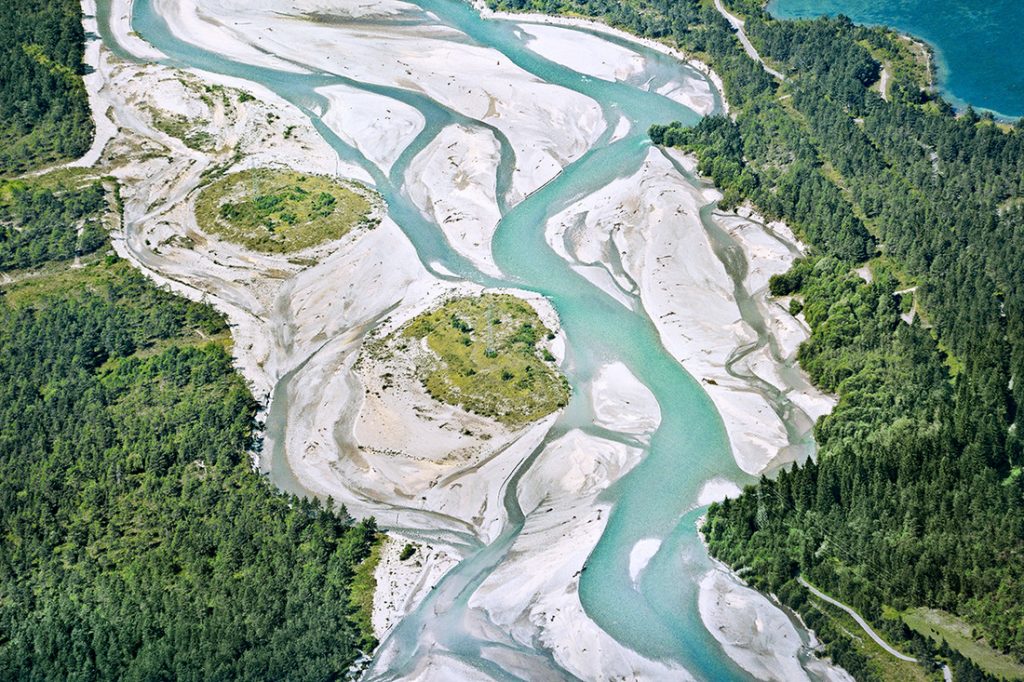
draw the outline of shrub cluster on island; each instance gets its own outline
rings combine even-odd
[[[423,384],[432,397],[442,402],[460,406],[470,412],[493,418],[509,426],[518,427],[537,420],[565,406],[569,396],[569,383],[552,365],[556,358],[546,349],[538,346],[542,339],[555,337],[529,304],[512,294],[487,294],[476,297],[466,297],[447,302],[435,310],[421,314],[407,325],[400,334],[408,339],[424,339],[433,356],[420,359],[418,366]]]
[[[286,169],[256,168],[223,175],[202,189],[196,201],[196,219],[201,228],[210,233],[255,251],[270,253],[292,253],[338,239],[359,226],[372,227],[377,219],[371,217],[375,207],[370,190],[319,176],[306,174]]]

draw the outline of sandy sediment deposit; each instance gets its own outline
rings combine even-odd
[[[95,127],[95,136],[91,147],[82,157],[66,164],[70,167],[90,167],[96,164],[107,144],[117,134],[117,127],[106,114],[107,105],[100,93],[104,80],[104,74],[98,70],[94,70],[83,77],[88,95],[90,108],[93,113],[93,119]],[[98,21],[96,17],[96,0],[84,0],[82,4],[84,19],[84,26],[87,34],[99,35]],[[86,64],[100,64],[102,44],[99,40],[92,40],[86,43],[84,59]]]
[[[377,329],[354,362],[351,373],[332,372],[336,389],[327,391],[315,422],[334,424],[334,435],[321,443],[303,430],[309,460],[321,463],[311,482],[331,489],[338,500],[346,489],[368,500],[386,501],[404,513],[430,519],[429,527],[470,534],[484,542],[492,541],[506,519],[501,499],[505,479],[540,442],[553,422],[553,415],[525,427],[511,429],[494,420],[432,399],[422,387],[414,365],[417,355],[431,352],[394,332],[421,310],[440,302],[440,297],[392,313]],[[465,287],[446,291],[446,296],[480,292],[480,288]],[[542,299],[519,292],[539,309],[547,307]],[[557,354],[562,344],[551,344],[550,349]],[[344,394],[343,382],[356,390]],[[396,525],[404,525],[406,519],[397,517]]]
[[[397,534],[390,534],[380,549],[380,560],[374,574],[377,585],[377,593],[372,614],[372,623],[376,637],[382,641],[403,617],[414,609],[433,587],[462,557],[451,554],[448,548],[410,539]],[[403,560],[402,553],[407,544],[412,546],[414,552]]]
[[[417,109],[397,100],[343,85],[331,85],[316,90],[328,100],[328,108],[321,117],[322,121],[345,141],[356,148],[385,173],[390,172],[393,163],[425,127],[425,119]]]
[[[741,491],[737,484],[724,478],[715,477],[705,482],[698,495],[697,504],[701,506],[708,505],[714,502],[720,502],[728,498],[733,498],[738,497]]]
[[[528,47],[542,56],[556,63],[566,66],[575,71],[611,81],[621,81],[626,80],[643,71],[645,60],[640,54],[627,48],[615,45],[590,34],[558,26],[543,24],[520,23],[519,28],[531,37]],[[599,60],[592,59],[595,53],[601,54]]]
[[[784,417],[777,412],[759,384],[737,374],[740,368],[767,383],[807,415],[805,429],[819,415],[830,410],[831,400],[806,383],[792,367],[797,346],[807,336],[806,328],[767,297],[767,277],[787,270],[798,252],[791,234],[772,231],[752,216],[730,215],[722,217],[719,227],[746,261],[747,273],[740,283],[756,302],[768,332],[761,342],[738,308],[734,280],[719,255],[722,243],[701,224],[700,208],[718,197],[714,190],[698,190],[684,180],[663,153],[653,148],[638,173],[618,180],[555,216],[547,225],[548,243],[577,267],[579,271],[628,306],[638,296],[657,327],[667,348],[704,386],[723,418],[738,465],[749,474],[759,474],[792,458],[786,454],[791,442]],[[752,344],[757,348],[734,363],[736,350]]]
[[[594,30],[590,23],[582,22],[554,25],[546,21],[542,23],[521,23],[519,28],[531,38],[528,47],[545,58],[584,74],[610,81],[631,81],[644,72],[648,61],[638,52],[603,39],[586,31],[574,30],[573,26]],[[680,78],[662,84],[654,90],[658,93],[683,105],[702,115],[713,112],[716,100],[711,83],[702,79],[690,78]],[[662,52],[666,49],[663,45],[653,42],[647,46],[659,45]],[[649,89],[646,85],[638,83],[645,89]]]
[[[483,583],[471,598],[470,605],[485,610],[490,621],[507,629],[518,642],[526,643],[540,639],[566,671],[583,679],[686,679],[686,672],[668,663],[652,661],[620,646],[586,616],[578,595],[579,577],[590,551],[604,531],[610,509],[609,505],[598,501],[598,495],[640,462],[642,449],[575,429],[547,444],[519,486],[519,504],[527,520],[504,562]],[[608,428],[646,438],[660,424],[660,408],[648,390],[619,362],[602,367],[590,385],[591,400],[598,424],[611,419]]]
[[[647,387],[640,383],[625,365],[619,362],[603,366],[592,384],[591,397],[595,424],[620,433],[640,435],[648,435],[656,430],[660,420],[660,408],[654,396]]]
[[[781,682],[811,682],[808,673],[801,664],[800,657],[807,647],[791,619],[765,596],[743,584],[725,570],[716,568],[705,575],[700,584],[699,611],[704,624],[733,660],[757,679]],[[810,664],[805,664],[818,678],[833,682],[852,682],[853,678],[842,670],[811,658]]]
[[[497,276],[501,274],[492,257],[491,244],[494,231],[501,217],[495,196],[500,150],[499,144],[490,130],[456,125],[445,127],[409,165],[409,175],[421,179],[410,187],[410,196],[421,212],[440,226],[453,248],[466,257],[482,272]]]
[[[538,638],[566,671],[582,679],[687,679],[686,672],[667,663],[652,661],[620,646],[585,615],[578,595],[579,575],[590,552],[602,533],[608,518],[609,506],[597,502],[598,494],[636,465],[643,453],[640,449],[573,430],[547,446],[527,474],[520,489],[520,505],[529,516],[508,557],[473,594],[469,605],[485,610],[490,621],[509,630],[517,641],[525,643]]]
[[[595,20],[535,13],[515,13],[494,11],[488,8],[484,0],[473,0],[474,7],[485,17],[516,22],[538,42],[530,47],[550,60],[574,67],[578,65],[588,70],[580,72],[589,73],[611,80],[608,76],[609,70],[613,74],[625,73],[633,68],[621,64],[622,51],[616,50],[618,46],[605,42],[598,55],[593,56],[585,65],[581,65],[569,46],[578,46],[588,40],[576,30],[567,35],[537,29],[544,27],[559,27],[566,29],[583,29],[588,32],[602,34],[643,46],[670,56],[705,75],[718,93],[724,93],[724,86],[719,76],[709,66],[662,42],[637,36]],[[660,92],[702,114],[710,113],[714,96],[700,84],[679,82],[683,91],[673,94]],[[609,54],[617,54],[620,58],[620,64],[609,67]],[[723,110],[728,114],[728,104],[722,99]],[[627,55],[627,61],[635,63],[633,57]],[[686,96],[693,97],[687,102]]]
[[[110,0],[110,28],[119,46],[129,54],[140,59],[157,61],[165,57],[162,53],[137,35],[132,29],[131,25],[133,0]],[[84,14],[95,14],[95,0],[87,0],[92,3],[92,12],[90,12],[87,5],[82,5],[85,9]],[[94,64],[90,60],[86,63]]]
[[[437,25],[368,23],[352,27],[323,22],[298,21],[294,18],[324,12],[323,3],[305,0],[284,6],[269,0],[245,3],[231,0],[156,0],[167,4],[164,14],[174,34],[198,45],[217,45],[220,53],[238,60],[288,70],[297,70],[296,64],[365,82],[396,87],[423,93],[442,106],[502,131],[517,156],[509,200],[514,203],[554,177],[565,165],[583,154],[602,132],[605,124],[599,104],[581,94],[540,81],[493,49],[476,45],[460,32]],[[416,12],[416,7],[399,2],[373,3],[382,12]],[[344,15],[344,9],[330,10]],[[244,25],[244,31],[230,27]]]

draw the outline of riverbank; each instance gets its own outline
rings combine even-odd
[[[720,644],[730,652],[730,656],[745,670],[759,679],[790,681],[854,682],[854,678],[843,669],[818,656],[823,649],[814,631],[807,628],[799,614],[785,608],[774,595],[766,595],[750,587],[731,567],[712,557],[713,568],[701,578],[698,606],[702,620]],[[701,529],[707,517],[703,515],[695,522],[704,551],[710,551]],[[774,657],[765,655],[768,651],[776,653]]]

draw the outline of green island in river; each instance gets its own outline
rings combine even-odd
[[[532,422],[565,406],[569,396],[568,381],[549,365],[556,359],[547,349],[538,347],[541,340],[555,338],[528,303],[510,294],[484,294],[450,301],[436,309],[417,316],[400,333],[407,339],[424,339],[432,355],[417,362],[425,388],[435,399],[460,406],[471,412],[494,418],[510,426],[519,426]]]
[[[374,208],[367,189],[341,185],[327,178],[281,169],[257,168],[224,175],[203,188],[197,199],[195,209],[197,222],[206,231],[255,251],[275,253],[292,253],[338,239],[357,227],[373,225],[374,219],[370,215]]]

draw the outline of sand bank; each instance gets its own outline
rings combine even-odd
[[[593,546],[601,536],[608,517],[608,505],[595,503],[598,494],[636,465],[642,454],[641,450],[574,430],[548,445],[525,476],[520,491],[520,505],[529,517],[505,561],[484,581],[470,600],[470,606],[485,610],[489,620],[511,632],[516,641],[529,642],[538,638],[567,672],[582,679],[689,679],[684,670],[644,658],[618,644],[586,616],[578,595],[579,574]]]
[[[642,168],[632,177],[619,179],[555,216],[547,225],[547,242],[594,282],[601,281],[592,271],[596,267],[603,269],[606,292],[639,296],[668,349],[704,387],[722,415],[738,465],[747,473],[758,474],[784,461],[777,458],[791,444],[783,421],[755,384],[733,375],[731,357],[737,349],[757,341],[757,334],[743,319],[736,302],[735,285],[715,250],[720,247],[698,217],[701,207],[716,197],[715,192],[696,189],[684,180],[660,152],[652,148]],[[794,375],[791,365],[796,346],[806,337],[806,330],[793,317],[768,300],[766,286],[769,275],[787,270],[796,255],[784,237],[777,239],[756,217],[733,215],[721,225],[749,264],[742,285],[755,297],[766,321],[769,335],[760,352],[744,357],[740,367],[784,392],[792,402],[815,417],[831,408],[831,401],[804,382],[795,388],[787,383]],[[608,260],[607,253],[617,254],[617,262]]]
[[[413,160],[407,174],[420,180],[410,185],[410,197],[424,215],[440,226],[452,247],[467,258],[482,272],[495,276],[502,275],[495,263],[491,252],[492,237],[501,217],[496,198],[496,181],[500,155],[499,143],[490,130],[457,125],[444,128]]]
[[[131,27],[132,11],[132,0],[110,0],[110,29],[119,46],[129,54],[139,59],[155,61],[162,59],[166,56],[150,44],[139,37]]]
[[[762,594],[744,585],[723,569],[714,569],[706,574],[700,583],[699,610],[704,624],[733,660],[745,670],[758,679],[780,682],[810,682],[810,678],[801,664],[801,659],[809,653],[794,624],[779,607]],[[814,671],[830,680],[853,680],[843,671],[819,662]]]
[[[639,435],[648,435],[654,432],[660,423],[661,414],[659,405],[651,391],[638,380],[622,362],[615,362],[601,368],[592,384],[591,397],[595,424],[620,433]]]
[[[374,633],[378,640],[383,640],[401,618],[413,610],[430,590],[462,557],[451,554],[448,548],[409,539],[397,534],[392,534],[385,540],[380,552],[380,559],[374,575],[377,584],[372,615]],[[413,554],[405,559],[401,559],[402,551],[408,545],[413,546]]]
[[[321,117],[322,121],[336,133],[340,138],[360,151],[384,173],[389,173],[394,162],[425,126],[425,119],[417,109],[397,100],[343,85],[335,85],[317,89],[328,101],[328,107]]]
[[[603,39],[588,32],[574,29],[581,28],[594,29],[590,26],[582,23],[554,25],[547,23],[520,23],[518,27],[531,38],[527,46],[543,57],[580,73],[610,81],[635,81],[644,72],[648,60],[638,52]],[[656,92],[685,106],[703,116],[714,111],[716,100],[710,79],[706,80],[682,77],[657,87]],[[639,87],[650,90],[649,85],[635,83]],[[649,47],[653,45],[642,43]]]
[[[594,32],[601,33],[638,44],[673,57],[702,73],[709,79],[719,93],[724,93],[724,86],[720,77],[706,64],[690,57],[683,52],[660,42],[638,36],[597,21],[572,17],[555,16],[536,13],[521,13],[497,12],[488,8],[483,0],[474,0],[473,4],[484,17],[524,23],[587,29]],[[722,103],[725,113],[728,113],[728,105],[723,96]]]
[[[520,23],[519,28],[531,38],[527,45],[533,51],[551,61],[568,67],[577,72],[610,81],[624,81],[641,72],[645,64],[644,58],[638,53],[583,32],[546,24]],[[599,55],[596,60],[593,55]]]
[[[513,201],[527,195],[555,176],[566,164],[582,155],[604,130],[604,119],[599,105],[591,99],[567,89],[539,81],[496,50],[476,45],[460,32],[438,25],[370,24],[348,25],[344,23],[299,21],[308,13],[324,9],[316,3],[301,2],[284,9],[276,2],[239,3],[228,0],[162,0],[169,4],[164,15],[175,34],[197,45],[217,45],[220,53],[238,60],[290,70],[307,69],[339,74],[359,81],[390,86],[423,93],[446,108],[500,130],[508,139],[518,160],[513,175]],[[244,31],[234,29],[234,25],[245,25]]]
[[[101,55],[102,45],[100,40],[94,39],[86,43],[84,58],[84,63],[93,67],[93,71],[83,76],[95,129],[95,136],[89,150],[82,157],[66,164],[70,167],[91,167],[97,163],[106,145],[117,134],[117,127],[107,115],[107,105],[100,93],[105,77],[101,70]],[[86,34],[99,35],[99,28],[96,16],[96,0],[83,0],[82,7]]]

